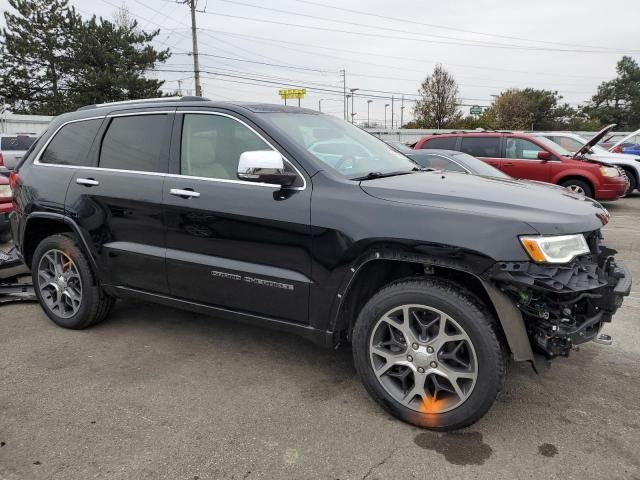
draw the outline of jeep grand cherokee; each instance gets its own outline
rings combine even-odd
[[[16,210],[11,219],[13,237],[31,271],[42,309],[58,326],[83,329],[106,318],[116,298],[137,298],[289,331],[331,348],[350,342],[357,371],[370,395],[392,415],[419,426],[447,431],[469,425],[487,412],[505,381],[508,358],[535,363],[534,350],[551,357],[568,355],[574,346],[599,337],[601,329],[617,310],[632,284],[628,270],[603,243],[600,230],[608,221],[608,212],[596,201],[565,191],[509,179],[483,178],[454,172],[426,171],[379,140],[345,121],[313,111],[276,105],[221,103],[195,98],[91,106],[56,118],[11,178]]]

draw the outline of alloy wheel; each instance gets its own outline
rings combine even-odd
[[[584,190],[581,186],[577,185],[569,185],[567,188],[571,191],[578,194],[585,195],[585,191]]]
[[[470,397],[476,383],[478,372],[477,357],[471,340],[460,324],[443,312],[429,306],[413,304],[399,306],[385,313],[374,326],[369,343],[371,365],[377,379],[385,390],[396,400],[408,408],[423,413],[443,413],[461,405]]]
[[[82,281],[77,267],[71,258],[61,250],[51,248],[42,257],[38,266],[38,286],[41,297],[49,309],[56,315],[62,318],[70,318],[78,312],[82,302]]]

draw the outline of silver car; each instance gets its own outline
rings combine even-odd
[[[37,137],[35,134],[0,134],[0,171],[5,170],[13,170],[15,168],[29,148],[35,141]]]

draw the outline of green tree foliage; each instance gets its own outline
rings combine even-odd
[[[164,82],[158,80],[145,78],[144,73],[169,58],[169,50],[158,52],[149,44],[160,31],[147,33],[138,29],[137,23],[119,26],[107,20],[94,17],[83,23],[83,28],[77,30],[74,45],[74,53],[73,74],[70,82],[69,103],[73,105],[82,105],[124,100],[157,97],[162,95],[160,88]]]
[[[596,119],[602,124],[616,123],[619,130],[635,130],[640,128],[640,68],[637,61],[625,55],[617,64],[617,78],[601,83],[591,101],[589,105],[585,108],[585,112],[591,117]]]
[[[432,75],[426,77],[419,90],[420,100],[417,101],[414,107],[415,123],[419,128],[447,128],[459,121],[462,115],[458,108],[458,95],[459,91],[457,83],[454,77],[440,65],[436,65],[433,71]]]
[[[503,92],[497,97],[489,108],[484,111],[479,120],[480,125],[486,128],[522,130],[542,130],[565,129],[577,112],[567,104],[559,104],[562,97],[553,91],[527,88],[525,89],[510,89]]]
[[[67,0],[8,0],[15,13],[5,11],[6,27],[2,30],[0,38],[0,92],[11,110],[17,113],[56,115],[90,103],[161,96],[162,81],[145,78],[144,74],[169,57],[169,50],[157,51],[149,44],[160,32],[148,33],[140,30],[135,22],[117,24],[94,16],[88,20],[83,20]]]
[[[68,8],[68,0],[9,0],[9,4],[16,12],[4,11],[6,27],[2,30],[0,40],[0,93],[12,110],[18,113],[28,113],[54,115],[64,110],[73,59],[73,33],[81,26],[81,19],[73,8]]]

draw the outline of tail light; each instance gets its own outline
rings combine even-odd
[[[16,171],[12,171],[9,176],[9,184],[12,191],[16,188],[19,177],[19,175]]]
[[[0,166],[4,166],[4,162],[2,153],[0,151]]]
[[[614,153],[622,153],[622,146],[617,146],[611,151]]]

